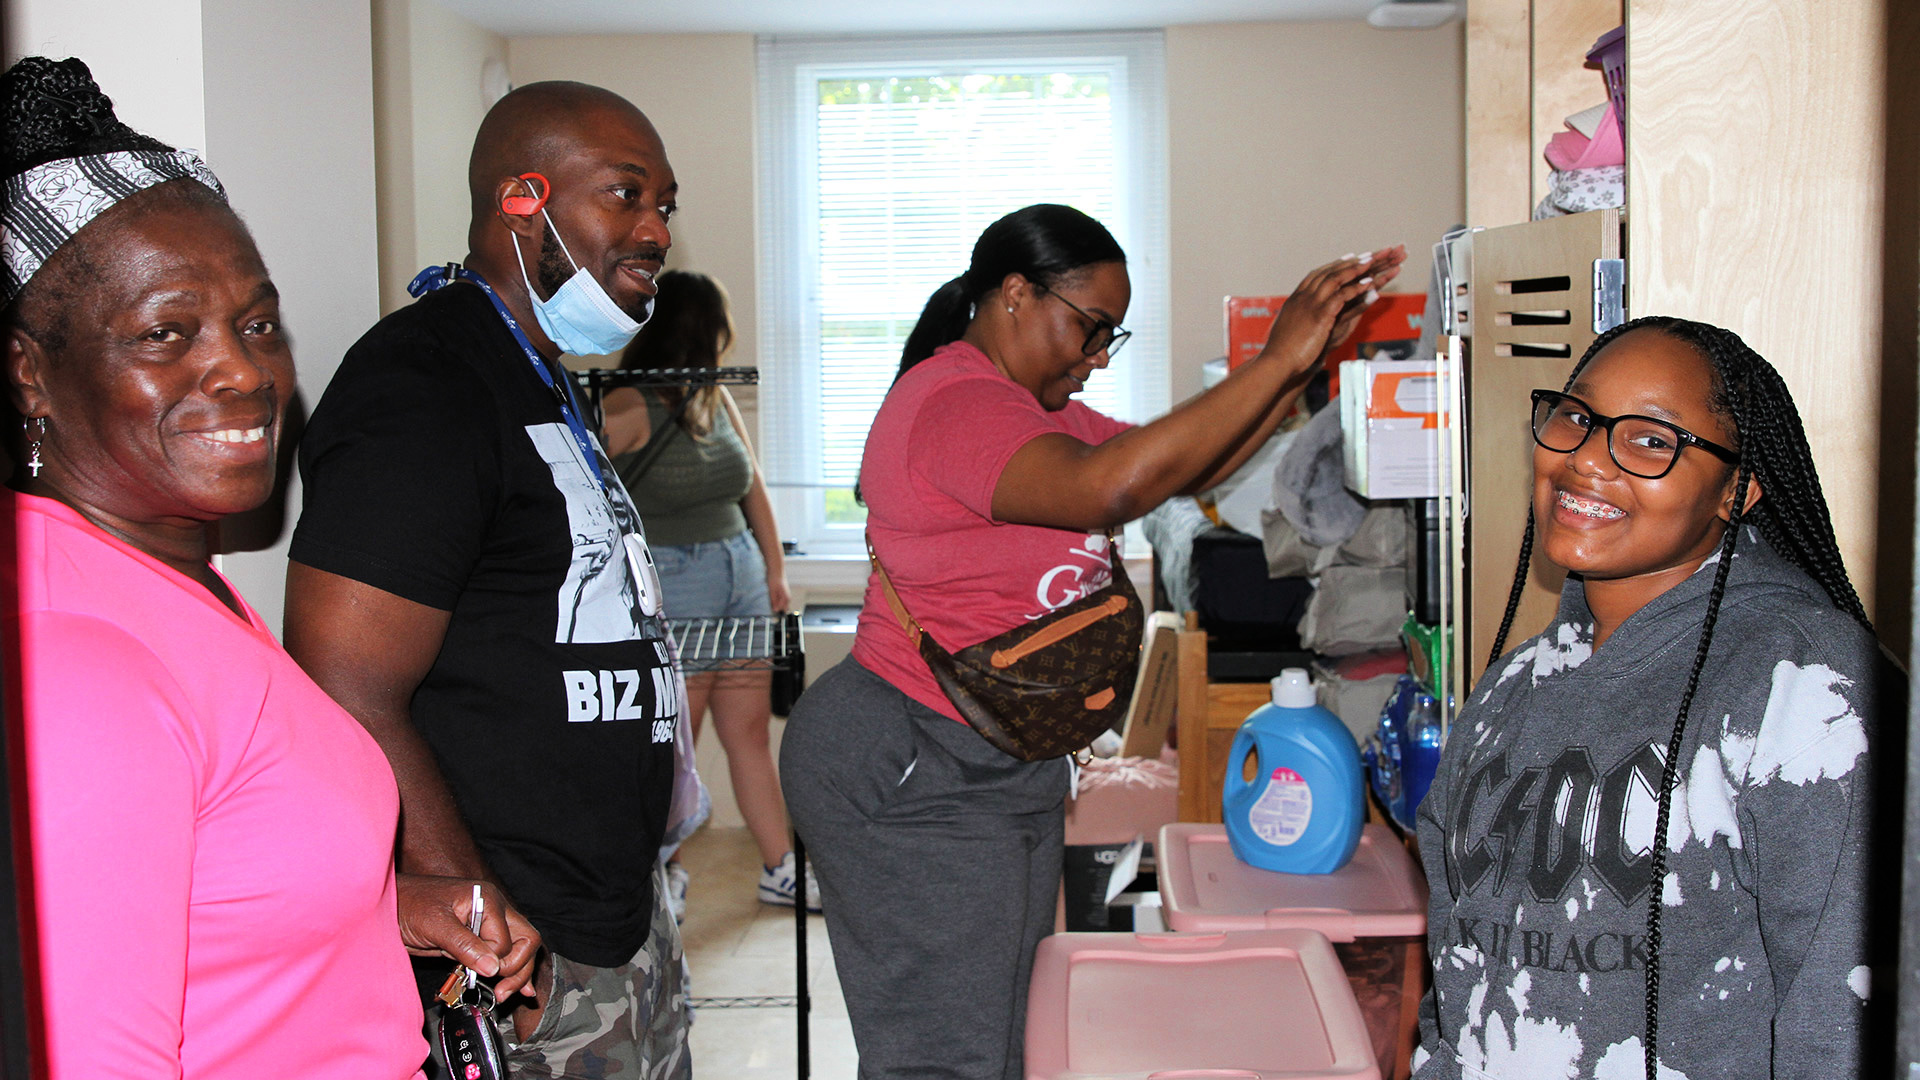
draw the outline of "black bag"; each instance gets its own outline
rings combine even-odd
[[[787,651],[775,657],[776,663],[771,675],[770,694],[771,711],[775,716],[788,717],[805,686],[805,658],[801,643],[801,615],[792,612],[776,613],[784,628],[780,639],[788,643]]]
[[[1109,532],[1107,539],[1112,578],[1109,585],[1042,618],[951,654],[942,649],[908,613],[868,541],[869,556],[892,610],[916,645],[944,693],[972,728],[1003,753],[1028,762],[1049,759],[1081,751],[1103,732],[1118,725],[1128,711],[1140,661],[1146,617]]]

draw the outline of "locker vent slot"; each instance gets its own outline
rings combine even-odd
[[[1519,279],[1499,282],[1496,288],[1498,295],[1522,295],[1526,294],[1569,291],[1572,286],[1572,279],[1566,275]]]
[[[1525,358],[1571,358],[1572,354],[1571,346],[1564,344],[1538,343],[1503,343],[1496,344],[1496,355],[1502,357]]]
[[[1522,327],[1531,326],[1571,326],[1571,311],[1567,309],[1553,310],[1500,312],[1496,316],[1496,323],[1500,326]]]

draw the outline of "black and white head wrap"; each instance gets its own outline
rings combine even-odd
[[[4,204],[0,208],[0,261],[4,261],[0,306],[11,302],[55,251],[88,223],[115,204],[147,188],[176,179],[194,179],[225,199],[225,190],[203,160],[187,150],[126,150],[52,160],[4,179]]]

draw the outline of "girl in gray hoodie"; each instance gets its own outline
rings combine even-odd
[[[1434,985],[1423,1003],[1416,1080],[1833,1077],[1858,1075],[1869,986],[1866,884],[1877,702],[1904,700],[1904,679],[1879,647],[1840,556],[1797,411],[1779,374],[1730,331],[1683,320],[1648,317],[1604,334],[1583,357],[1564,392],[1534,391],[1534,505],[1495,659],[1465,703],[1417,823],[1431,894],[1429,933]],[[1569,573],[1557,615],[1543,633],[1500,657],[1534,548]]]

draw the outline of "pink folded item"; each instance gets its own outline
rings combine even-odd
[[[1178,788],[1178,757],[1164,753],[1160,758],[1128,757],[1094,758],[1081,768],[1078,784],[1081,796],[1104,789],[1136,787],[1149,789]]]
[[[1624,149],[1621,139],[1619,126],[1614,117],[1611,102],[1591,139],[1570,128],[1552,137],[1543,154],[1555,171],[1570,171],[1624,164]]]
[[[1143,836],[1152,843],[1161,827],[1178,819],[1178,760],[1120,757],[1107,759],[1094,759],[1080,770],[1077,795],[1066,804],[1066,843],[1071,844],[1117,844],[1130,842],[1135,836]]]

